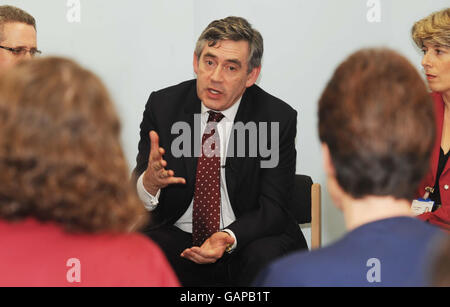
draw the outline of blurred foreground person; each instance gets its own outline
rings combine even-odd
[[[30,59],[42,52],[37,49],[36,26],[36,22],[33,16],[18,8],[8,5],[0,6],[0,74],[8,68],[13,66],[21,61],[25,59]]]
[[[419,218],[450,232],[450,164],[448,160],[450,153],[450,8],[431,14],[431,15],[415,23],[412,30],[412,38],[424,54],[422,63],[429,87],[432,91],[432,97],[434,101],[437,133],[429,171],[420,185],[416,196],[422,198],[420,202],[415,201],[414,206],[421,214]]]
[[[439,247],[437,251],[435,259],[433,260],[433,264],[431,272],[432,285],[438,287],[450,287],[450,238],[447,238]]]
[[[324,166],[327,176],[328,189],[335,205],[343,212],[348,232],[341,240],[323,249],[307,253],[297,253],[278,261],[262,272],[255,283],[259,286],[426,286],[426,265],[429,261],[428,252],[441,234],[441,230],[413,217],[410,205],[414,193],[427,169],[435,136],[433,106],[425,85],[412,65],[403,57],[396,52],[384,49],[367,49],[355,53],[339,66],[327,86],[319,102],[319,131],[322,144]]]
[[[98,78],[72,61],[58,58],[45,58],[20,63],[8,73],[0,76],[0,247],[0,286],[177,286],[178,282],[163,254],[155,244],[143,236],[131,232],[147,219],[134,189],[128,183],[129,173],[119,140],[120,123],[106,89]]]

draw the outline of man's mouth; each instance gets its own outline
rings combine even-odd
[[[208,92],[209,92],[214,95],[218,95],[223,93],[222,92],[212,88],[208,88]]]

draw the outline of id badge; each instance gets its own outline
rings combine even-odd
[[[413,214],[416,216],[423,214],[423,213],[432,212],[434,201],[421,199],[416,199],[418,200],[414,200],[411,207]]]

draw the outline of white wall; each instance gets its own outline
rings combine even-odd
[[[66,17],[69,10],[68,0],[11,0],[0,3],[19,6],[36,17],[38,24],[38,44],[46,55],[61,55],[74,58],[101,76],[110,90],[122,119],[123,127],[123,143],[130,167],[134,167],[139,137],[139,126],[146,101],[150,92],[194,77],[192,69],[192,56],[196,39],[210,21],[232,15],[246,17],[262,34],[265,41],[265,52],[262,75],[258,82],[265,90],[286,101],[298,111],[298,159],[297,172],[310,175],[314,181],[323,184],[323,242],[327,244],[339,238],[345,231],[342,216],[333,206],[328,196],[321,161],[320,145],[317,130],[317,101],[326,83],[339,63],[351,52],[363,47],[374,46],[388,46],[396,49],[405,55],[420,69],[420,54],[410,38],[410,30],[413,22],[435,11],[449,6],[448,0],[381,0],[381,22],[370,23],[367,18],[369,9],[367,0],[321,0],[317,1],[293,0],[137,0],[128,1],[81,0],[81,23],[69,23]]]

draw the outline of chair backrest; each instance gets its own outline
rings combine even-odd
[[[311,223],[311,249],[315,249],[321,246],[321,185],[313,182],[310,176],[302,175],[296,175],[295,178],[294,189],[292,194],[292,198],[290,202],[290,209],[298,224],[304,224]]]
[[[311,223],[311,188],[313,184],[311,177],[304,175],[296,175],[295,178],[294,188],[292,194],[292,198],[290,204],[291,213],[293,214],[298,224],[302,224]]]

